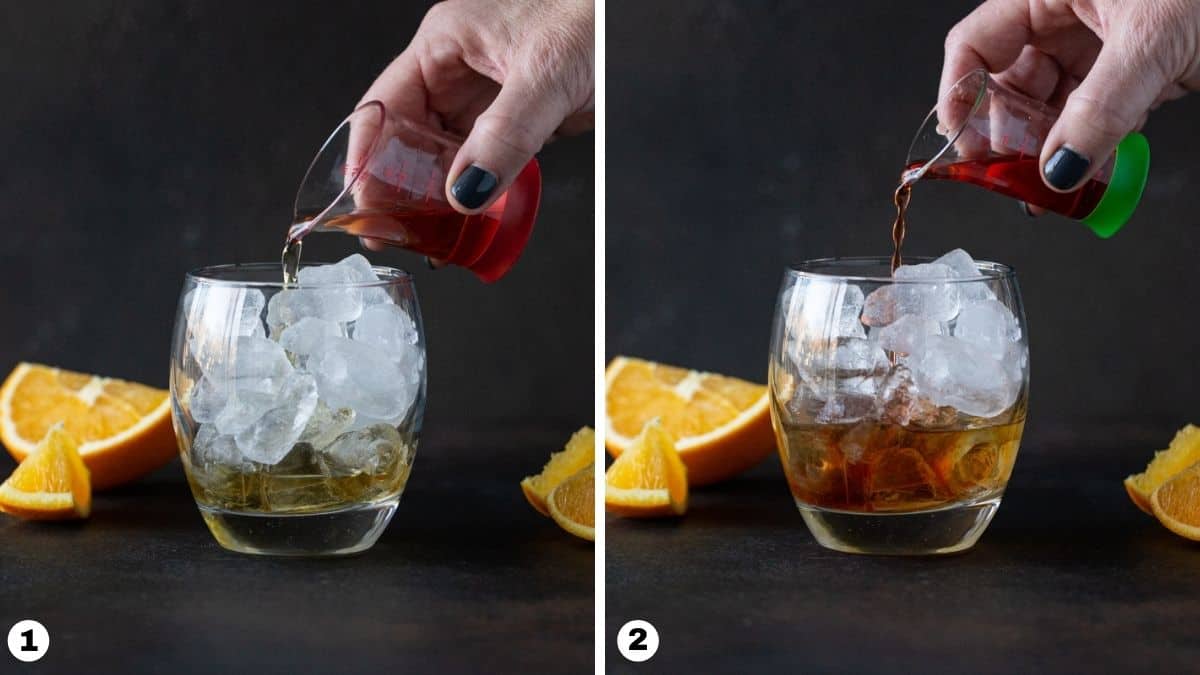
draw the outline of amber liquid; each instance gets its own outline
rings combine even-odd
[[[931,167],[921,178],[927,179],[950,180],[970,183],[1076,220],[1083,219],[1093,212],[1107,188],[1107,184],[1094,178],[1087,181],[1078,189],[1069,193],[1059,193],[1048,188],[1042,180],[1038,157],[1004,156],[960,161]],[[906,229],[905,219],[913,181],[911,177],[925,162],[912,162],[902,171],[899,185],[894,195],[894,202],[897,211],[892,230],[893,249],[892,272],[902,263],[901,251]]]
[[[798,502],[820,508],[864,513],[921,511],[1000,495],[1012,471],[1024,423],[1023,417],[1017,421],[978,428],[958,429],[920,429],[879,421],[836,425],[782,424],[777,430],[781,456],[791,491]]]
[[[406,203],[385,210],[361,209],[321,221],[318,227],[319,231],[335,231],[407,249],[434,259],[466,265],[476,261],[486,250],[499,226],[499,219],[488,213],[466,216],[443,204],[412,204]],[[284,285],[295,283],[295,273],[299,266],[301,239],[289,239],[283,252]],[[295,225],[305,224],[309,220],[301,218]]]

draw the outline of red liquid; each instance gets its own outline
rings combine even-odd
[[[1007,156],[962,161],[932,167],[922,178],[952,180],[967,182],[1077,220],[1083,219],[1093,211],[1108,187],[1106,183],[1091,178],[1078,189],[1070,193],[1058,193],[1048,188],[1043,181],[1037,157],[1017,157]],[[921,166],[924,162],[916,162],[906,167],[905,172]]]
[[[516,178],[510,188],[482,213],[467,216],[455,211],[447,202],[429,195],[440,194],[441,184],[426,186],[424,191],[392,185],[373,176],[363,177],[354,191],[354,211],[317,222],[318,230],[337,231],[413,251],[438,261],[467,268],[485,282],[493,282],[504,276],[519,258],[532,231],[540,199],[541,185],[540,169],[536,160],[531,160]],[[311,222],[318,214],[301,213],[291,231],[305,231],[294,226]]]
[[[489,213],[466,216],[444,204],[404,204],[388,210],[376,210],[358,211],[329,219],[321,224],[321,229],[333,230],[403,248],[434,259],[467,266],[478,260],[494,237],[500,223],[499,218]]]

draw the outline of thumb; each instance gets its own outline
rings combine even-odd
[[[446,192],[456,209],[465,213],[477,213],[486,208],[509,187],[512,181],[561,124],[569,112],[565,97],[553,89],[537,85],[525,78],[515,76],[505,82],[495,100],[476,120],[468,137],[457,153],[447,177]]]
[[[1047,136],[1041,154],[1043,179],[1050,188],[1060,192],[1072,191],[1102,168],[1122,138],[1139,127],[1146,114],[1167,83],[1160,69],[1145,58],[1130,58],[1147,52],[1141,48],[1130,48],[1126,40],[1117,39],[1104,45],[1088,75],[1068,98],[1061,115]]]

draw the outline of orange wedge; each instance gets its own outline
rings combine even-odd
[[[86,518],[90,513],[91,491],[88,471],[81,458],[76,441],[63,430],[63,424],[53,426],[26,459],[0,487],[0,510],[22,518],[48,520],[78,518]]]
[[[0,439],[11,455],[20,462],[33,452],[38,442],[54,424],[62,423],[66,432],[79,443],[79,453],[91,473],[92,485],[99,490],[131,481],[161,466],[174,457],[177,451],[171,418],[168,392],[139,384],[69,371],[38,364],[20,363],[0,387]]]
[[[1194,541],[1200,541],[1200,464],[1195,464],[1159,486],[1152,494],[1150,501],[1152,512],[1164,526],[1176,534]]]
[[[1124,482],[1127,493],[1135,505],[1147,513],[1152,515],[1151,496],[1157,488],[1189,467],[1200,461],[1200,428],[1189,424],[1177,432],[1167,449],[1157,452],[1143,473],[1128,476]]]
[[[551,515],[547,503],[547,497],[552,490],[565,480],[595,462],[595,435],[592,427],[584,427],[573,434],[562,451],[553,453],[540,474],[527,477],[520,484],[525,496],[531,505],[544,515]]]
[[[608,511],[628,517],[650,517],[680,515],[686,512],[688,495],[688,469],[675,449],[674,441],[658,419],[649,421],[631,446],[612,463],[606,473],[605,505]]]
[[[595,511],[594,464],[590,464],[553,488],[547,499],[549,515],[560,527],[573,535],[589,541],[595,541]]]
[[[612,360],[606,370],[607,433],[606,446],[610,454],[620,458],[650,419],[659,418],[663,427],[675,440],[675,449],[687,467],[690,484],[696,486],[714,483],[731,477],[753,466],[773,452],[776,446],[769,415],[767,387],[731,377],[685,369],[633,358],[619,356]]]

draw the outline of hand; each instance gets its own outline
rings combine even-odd
[[[467,215],[485,210],[507,187],[543,144],[556,135],[569,135],[592,129],[594,114],[594,9],[592,0],[448,0],[432,6],[407,48],[384,71],[362,97],[362,102],[378,99],[389,109],[467,138],[450,165],[445,187],[450,204]]]
[[[983,68],[994,74],[1001,83],[1064,111],[1044,142],[1040,159],[1044,181],[1052,190],[1070,192],[1100,169],[1124,136],[1142,127],[1150,109],[1200,87],[1200,0],[987,0],[951,29],[945,41],[945,58],[939,94],[944,94],[955,82],[975,68]]]

